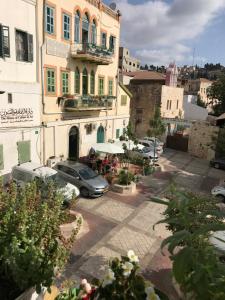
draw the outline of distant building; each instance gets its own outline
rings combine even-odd
[[[119,49],[119,68],[121,71],[122,72],[134,72],[140,70],[140,60],[139,60],[135,58],[130,56],[130,52],[127,48],[121,47]]]
[[[171,63],[167,69],[166,72],[166,85],[169,86],[177,87],[178,72],[178,68],[176,67],[175,63]]]

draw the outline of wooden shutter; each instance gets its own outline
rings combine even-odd
[[[116,129],[116,138],[118,139],[120,136],[120,129]]]
[[[28,49],[28,62],[33,62],[33,35],[29,34],[27,34],[27,38],[28,46],[27,45]]]
[[[4,161],[3,150],[3,146],[4,145],[0,144],[0,170],[4,169]]]
[[[126,106],[127,104],[127,95],[122,95],[121,98],[121,106]]]
[[[9,27],[7,26],[2,26],[2,42],[3,56],[6,57],[10,57],[10,46],[9,31]]]
[[[22,142],[17,142],[18,157],[18,161],[21,165],[21,163],[29,162],[31,159],[31,153],[30,153],[31,151],[30,146],[31,148],[30,141],[20,141]]]

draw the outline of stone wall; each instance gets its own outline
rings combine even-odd
[[[218,136],[219,128],[215,126],[210,125],[210,123],[206,122],[194,122],[190,130],[189,140],[188,147],[188,151],[190,154],[200,158],[210,160],[215,157],[215,149],[216,141]]]

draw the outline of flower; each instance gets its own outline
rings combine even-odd
[[[113,271],[110,269],[108,269],[105,276],[103,280],[102,286],[103,288],[107,285],[112,284],[112,283],[115,279],[115,275]]]
[[[129,258],[130,262],[138,263],[139,261],[137,254],[136,256],[133,250],[129,250],[127,254],[128,258]]]
[[[122,265],[123,271],[124,269],[123,274],[126,278],[127,277],[129,276],[133,268],[133,264],[129,262],[126,262]]]
[[[148,286],[150,287],[146,287],[145,290],[146,296],[147,294],[146,300],[160,300],[159,296],[156,294],[154,289],[153,286]]]

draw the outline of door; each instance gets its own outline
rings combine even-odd
[[[97,143],[104,143],[104,130],[103,126],[100,126],[97,131]]]
[[[74,185],[79,188],[80,188],[81,184],[81,180],[78,179],[79,176],[77,172],[71,168],[66,166],[58,165],[58,167],[57,169],[60,175],[65,181],[70,183]]]
[[[88,73],[86,68],[84,68],[83,73],[82,80],[83,78],[82,83],[83,88],[82,89],[82,93],[83,95],[87,95],[88,93]]]
[[[69,152],[68,156],[69,160],[77,161],[79,157],[79,129],[75,126],[74,126],[70,129],[69,134]]]

